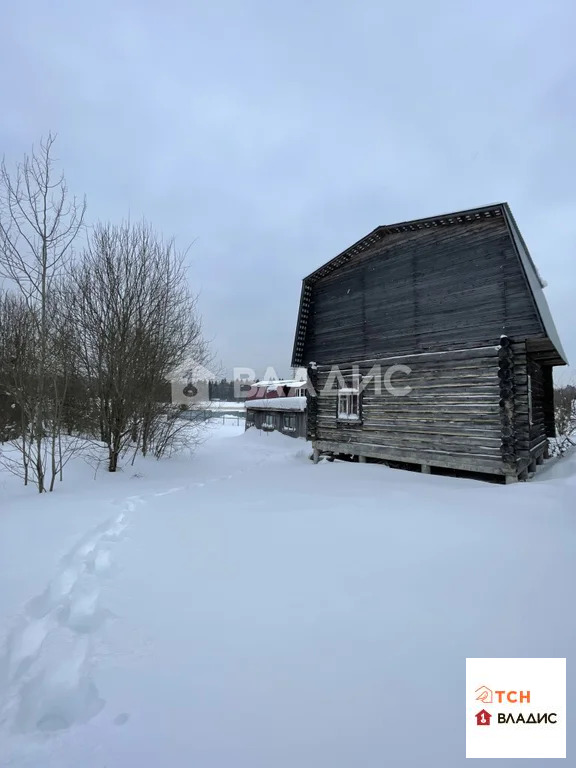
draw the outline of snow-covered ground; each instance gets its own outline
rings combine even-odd
[[[57,493],[40,497],[0,474],[0,765],[16,768],[190,768],[348,768],[386,766],[463,766],[465,657],[571,657],[576,644],[574,586],[576,579],[576,454],[544,468],[533,482],[507,486],[391,470],[382,466],[308,461],[309,445],[289,438],[228,425],[219,426],[193,459],[183,456],[164,462],[140,461],[114,477],[76,461]],[[576,733],[574,708],[569,700],[568,739]]]

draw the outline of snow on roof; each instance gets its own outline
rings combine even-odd
[[[304,411],[306,408],[306,396],[301,396],[297,397],[284,397],[269,399],[258,399],[245,402],[247,410],[253,409],[262,410],[298,411]]]
[[[307,383],[306,380],[295,380],[291,379],[289,380],[267,380],[259,381],[255,382],[252,386],[256,388],[268,387],[275,388],[282,386],[287,386],[290,388],[304,387]]]

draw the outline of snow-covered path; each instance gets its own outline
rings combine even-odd
[[[0,713],[0,725],[6,730],[23,733],[61,730],[89,720],[100,710],[103,704],[92,681],[90,667],[92,651],[91,636],[107,616],[100,602],[100,581],[111,565],[110,544],[120,538],[126,526],[124,511],[89,532],[61,561],[55,575],[42,592],[29,601],[22,616],[6,639],[1,681],[5,692],[3,709]],[[126,501],[126,511],[133,510],[133,503]]]
[[[476,656],[569,656],[576,643],[576,621],[570,608],[576,567],[576,456],[544,471],[536,482],[509,487],[388,470],[374,465],[311,463],[302,442],[262,433],[237,435],[226,429],[204,446],[191,464],[180,460],[136,468],[139,477],[116,478],[125,495],[109,499],[111,478],[102,479],[101,520],[84,530],[55,564],[51,578],[8,621],[3,669],[7,676],[0,739],[0,766],[58,768],[189,766],[257,768],[464,765],[464,659]]]

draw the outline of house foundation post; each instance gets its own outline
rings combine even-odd
[[[426,465],[425,464],[421,465],[421,472],[425,474],[431,474],[431,469],[430,465]]]

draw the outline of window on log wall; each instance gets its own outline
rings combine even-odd
[[[342,420],[356,422],[360,422],[361,418],[361,402],[360,377],[355,374],[352,378],[352,387],[343,387],[338,390],[337,407],[337,419]]]

